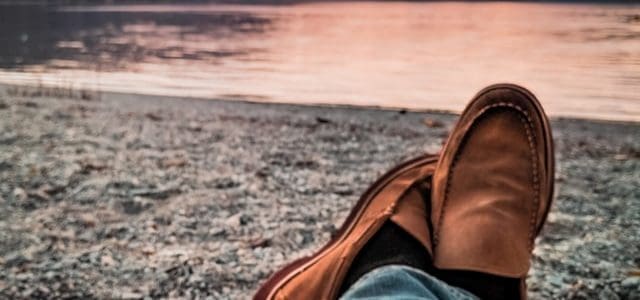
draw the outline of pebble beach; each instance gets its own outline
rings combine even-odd
[[[368,185],[395,164],[422,154],[438,152],[457,118],[455,114],[351,107],[330,107],[206,100],[109,93],[98,94],[45,92],[0,85],[0,299],[158,299],[249,299],[262,281],[290,260],[309,254],[328,241]],[[552,118],[557,161],[555,202],[542,235],[538,238],[528,282],[530,299],[640,299],[640,123]]]

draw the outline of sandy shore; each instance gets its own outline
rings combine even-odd
[[[449,114],[245,103],[112,94],[100,96],[35,97],[0,90],[0,298],[59,298],[66,297],[134,299],[148,297],[247,299],[263,279],[286,262],[308,253],[327,241],[367,185],[392,165],[421,153],[437,151],[457,117]],[[553,119],[558,164],[557,197],[543,236],[539,238],[529,281],[531,299],[640,299],[640,124],[561,119]]]

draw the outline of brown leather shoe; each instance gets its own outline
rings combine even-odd
[[[462,114],[443,149],[433,176],[432,209],[434,264],[438,269],[472,271],[512,278],[520,278],[522,297],[526,291],[524,281],[530,266],[530,258],[534,245],[534,241],[545,221],[552,201],[554,173],[554,158],[551,131],[547,118],[541,106],[532,93],[521,87],[509,84],[501,84],[488,87],[477,94]]]
[[[431,241],[425,204],[421,194],[412,188],[420,182],[429,181],[435,167],[436,156],[426,155],[402,164],[385,174],[366,191],[348,217],[332,241],[312,256],[297,260],[276,273],[263,284],[254,297],[256,299],[334,299],[338,297],[339,290],[352,262],[362,248],[386,221],[390,220],[405,230],[431,252]]]

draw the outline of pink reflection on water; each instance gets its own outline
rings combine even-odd
[[[368,105],[422,109],[430,108],[460,111],[471,96],[485,85],[501,81],[520,83],[534,90],[539,96],[550,114],[557,115],[640,121],[640,22],[634,22],[633,15],[640,15],[640,6],[497,3],[330,3],[287,6],[161,6],[105,7],[96,10],[192,14],[249,13],[272,21],[263,31],[232,32],[216,31],[216,35],[184,26],[163,26],[153,23],[126,25],[123,33],[104,40],[108,44],[134,44],[143,53],[139,59],[125,62],[117,67],[51,68],[0,72],[0,82],[27,83],[37,79],[54,84],[60,81],[70,81],[75,85],[117,91],[181,96],[225,98],[229,96],[280,102]],[[78,46],[77,41],[65,41],[66,45]],[[57,61],[58,65],[70,66],[74,64]],[[73,8],[83,12],[87,8]]]

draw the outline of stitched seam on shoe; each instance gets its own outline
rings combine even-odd
[[[526,122],[522,116],[519,117],[525,128],[532,159],[532,166],[534,194],[533,205],[529,224],[528,245],[529,250],[533,249],[535,223],[536,223],[537,214],[539,203],[539,185],[537,177],[538,176],[537,157],[535,154],[535,146],[534,133],[530,130],[533,128],[532,121],[528,113],[519,106],[511,103],[499,102],[484,108],[474,115],[470,122],[471,124],[467,131],[472,129],[477,125],[476,120],[484,113],[490,109],[501,107],[506,107],[514,109],[521,113],[526,118]],[[438,222],[438,229],[434,234],[434,247],[438,244],[440,236],[440,232],[442,229],[442,225],[446,211],[451,182],[450,177],[458,161],[460,152],[461,144],[456,151],[447,175],[447,183],[445,187],[445,193],[440,216]]]
[[[533,126],[531,120],[525,112],[526,121],[522,116],[520,119],[524,126],[526,131],[529,143],[531,153],[532,173],[532,180],[534,192],[533,204],[532,209],[530,220],[529,232],[528,241],[528,247],[530,251],[533,250],[535,235],[535,231],[538,212],[539,207],[540,191],[540,187],[538,179],[539,173],[537,166],[538,166],[537,159],[535,143],[535,137],[532,131]]]

